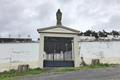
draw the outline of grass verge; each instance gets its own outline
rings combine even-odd
[[[25,76],[38,75],[49,73],[53,73],[57,74],[58,73],[62,73],[74,71],[85,70],[95,69],[100,68],[110,67],[112,65],[106,64],[97,64],[99,65],[91,66],[82,66],[77,68],[71,67],[66,67],[68,68],[62,67],[64,68],[59,68],[45,69],[35,68],[37,69],[30,69],[29,71],[23,72],[22,73],[18,72],[15,70],[5,71],[1,73],[0,74],[0,80],[17,80],[15,79],[19,76]]]

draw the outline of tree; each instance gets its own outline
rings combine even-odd
[[[103,30],[104,31],[100,31],[98,32],[100,37],[107,37],[107,33]]]
[[[77,35],[81,36],[85,33],[81,32]]]
[[[119,32],[113,30],[112,32],[111,32],[114,37],[118,37],[119,36]]]
[[[91,33],[92,35],[92,31],[90,30],[86,30],[88,31],[84,32],[85,37],[86,36],[90,36]]]

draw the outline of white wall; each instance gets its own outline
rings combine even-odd
[[[106,63],[116,63],[114,64],[119,63],[120,65],[120,42],[118,41],[119,42],[115,42],[111,41],[113,42],[80,42],[80,52],[81,56],[83,56],[86,63],[91,63],[91,59],[99,58],[101,61],[101,62]]]
[[[17,65],[22,64],[30,64],[30,67],[33,68],[38,66],[38,58],[39,48],[39,44],[37,43],[4,43],[0,44],[0,71],[7,70],[10,68],[10,69],[15,68],[17,68]],[[11,61],[10,59],[11,57]]]
[[[39,54],[39,43],[4,43],[0,44],[0,71],[8,70],[13,68],[17,68],[17,65],[22,64],[29,64],[31,68],[34,68],[39,66],[39,60],[38,62]],[[96,58],[98,58],[102,61],[100,62],[109,63],[116,63],[114,64],[119,63],[120,65],[120,41],[116,42],[80,42],[80,55],[84,57],[85,62],[89,64],[91,63],[91,59]],[[11,63],[13,64],[10,64],[10,55],[11,54],[12,61]]]

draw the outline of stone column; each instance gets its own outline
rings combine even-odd
[[[39,47],[40,45],[39,50],[39,67],[42,68],[43,68],[44,55],[44,38],[43,34],[40,34],[40,43]]]
[[[76,35],[74,38],[74,66],[76,67],[80,67],[80,59],[79,46],[79,41],[78,43],[79,37]]]

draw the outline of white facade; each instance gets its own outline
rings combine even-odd
[[[39,61],[40,68],[43,68],[44,54],[45,54],[44,49],[44,37],[66,37],[67,38],[72,37],[73,39],[73,44],[72,51],[73,49],[72,53],[73,55],[74,65],[75,67],[79,67],[80,65],[80,56],[79,52],[80,54],[79,50],[80,52],[79,47],[79,41],[78,43],[79,39],[79,36],[78,35],[79,31],[75,30],[72,29],[67,27],[61,26],[51,26],[53,27],[41,28],[43,29],[38,29],[38,31],[40,34],[40,46],[39,59],[40,63]]]

